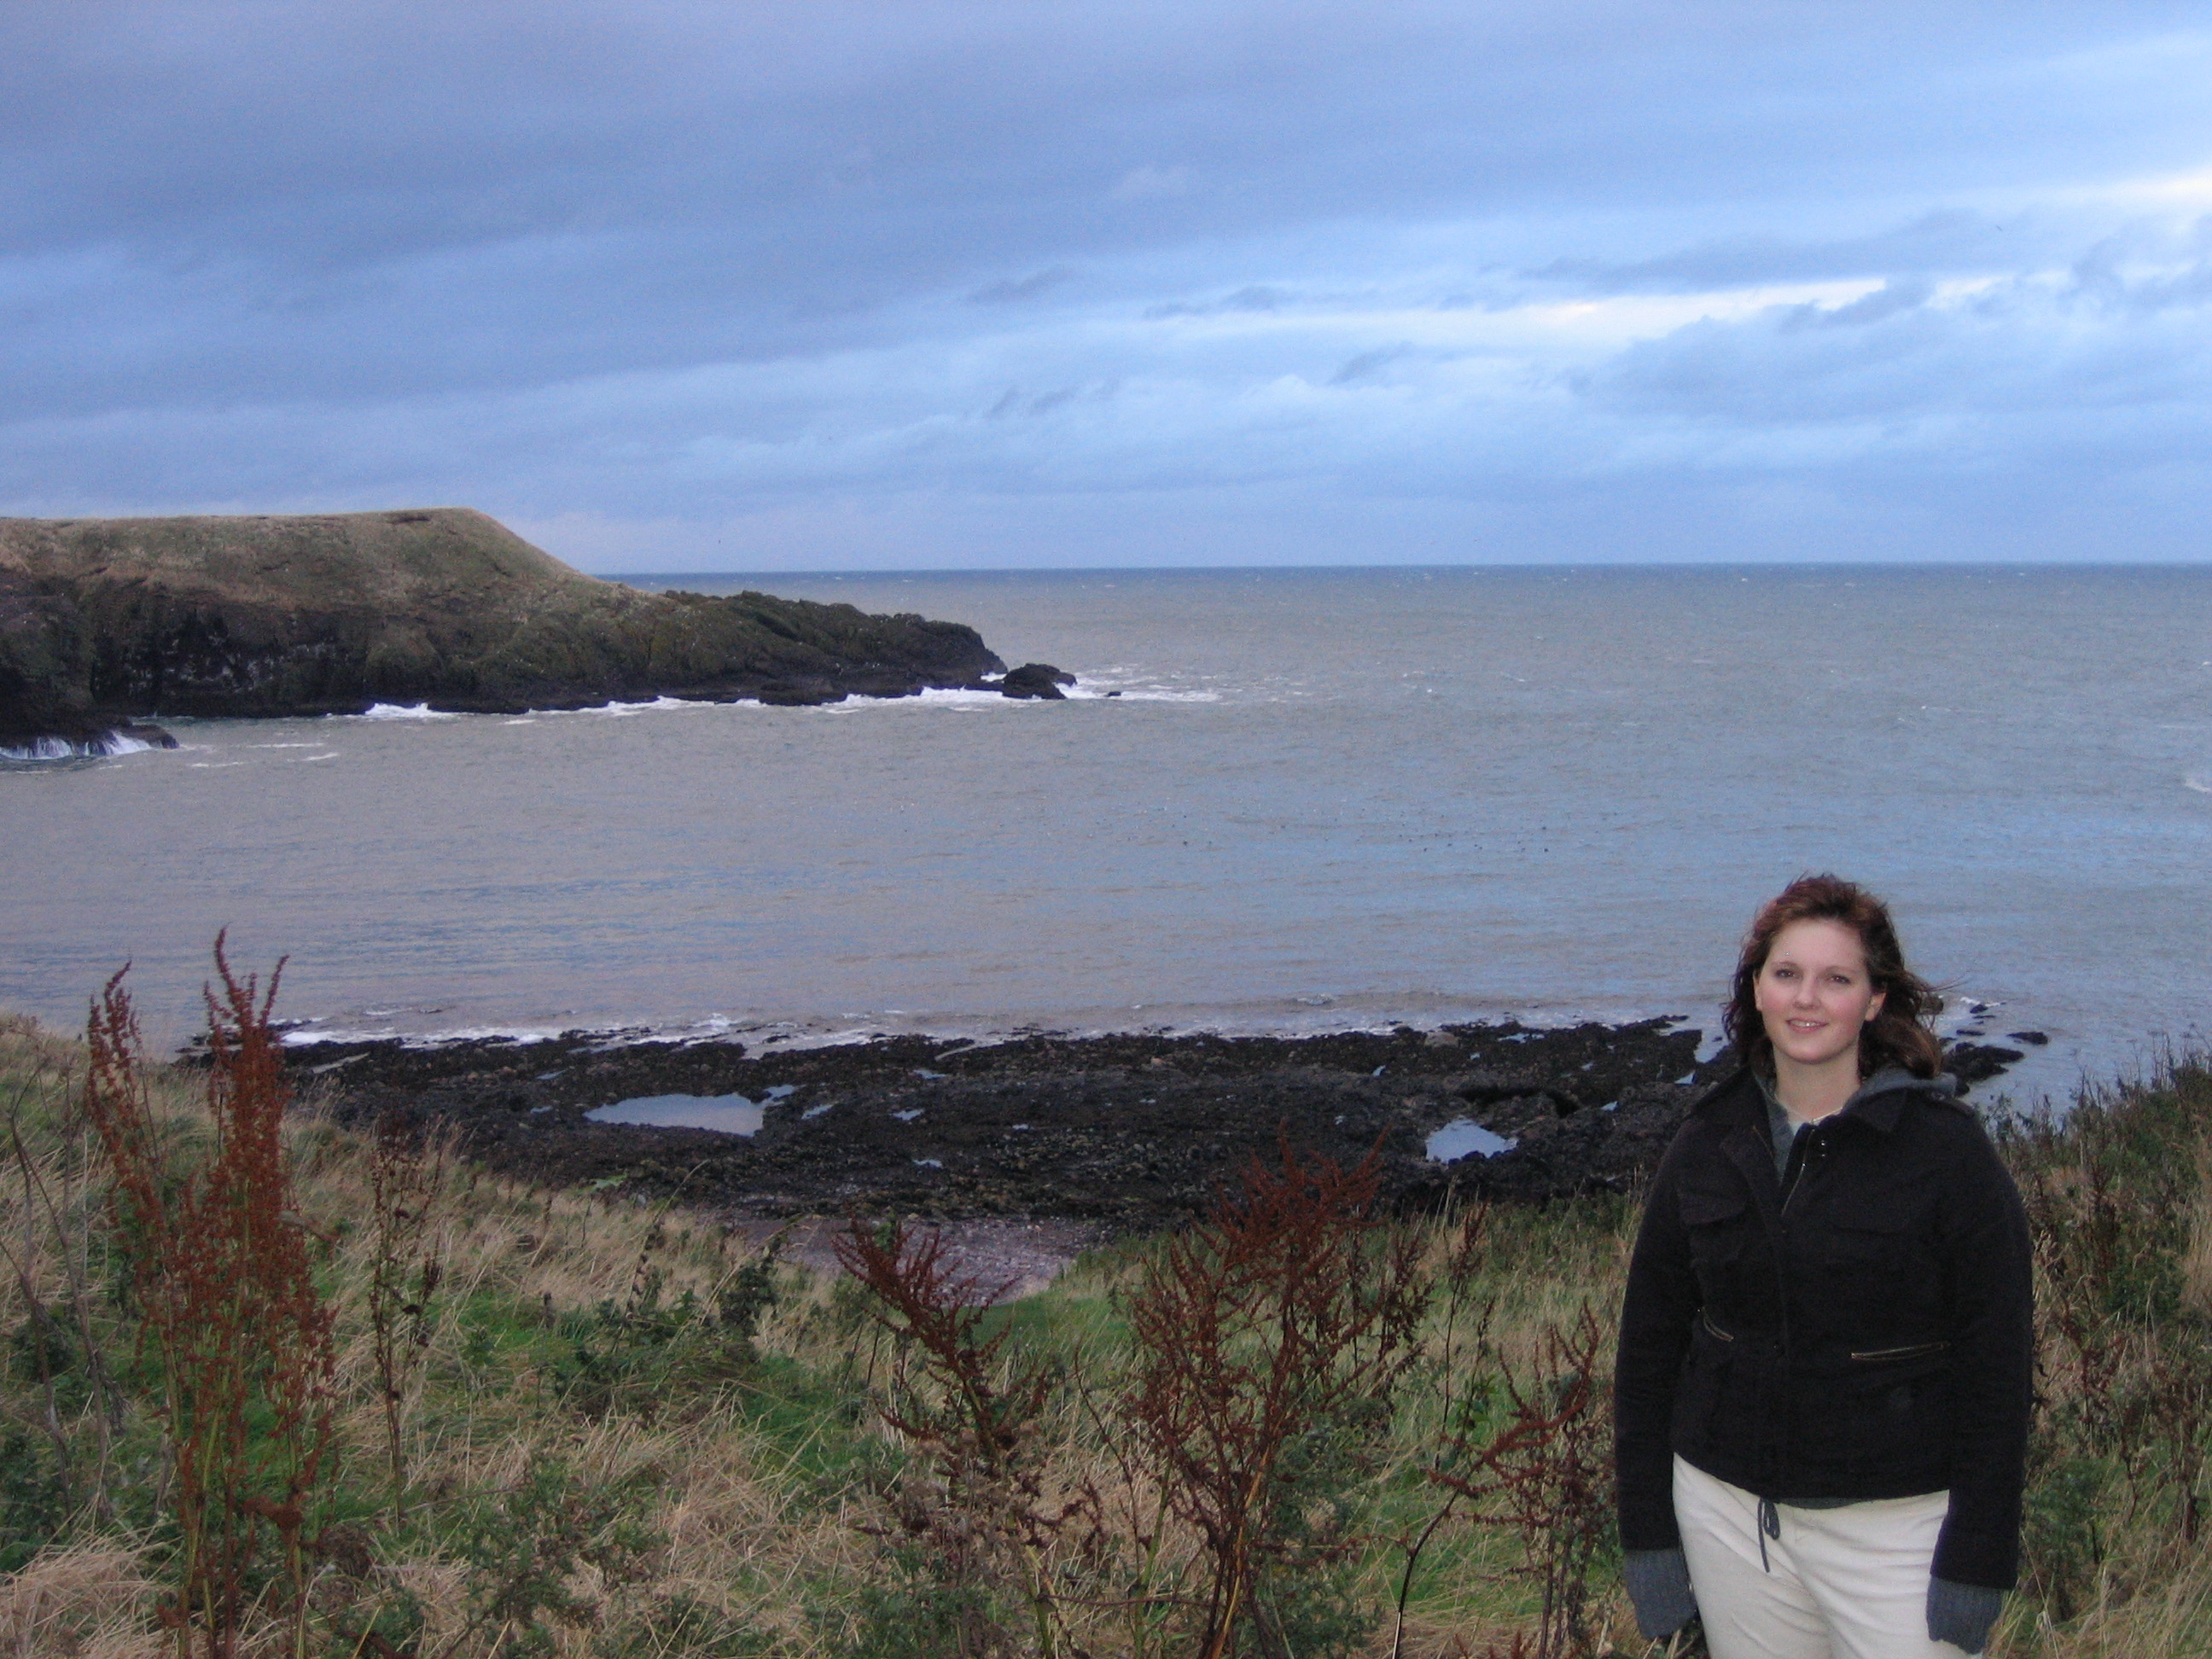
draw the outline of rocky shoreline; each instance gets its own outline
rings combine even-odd
[[[1630,1188],[1653,1166],[1689,1103],[1733,1065],[1726,1049],[1698,1060],[1705,1033],[1676,1018],[1541,1030],[1510,1022],[1299,1036],[1029,1034],[985,1042],[903,1036],[816,1048],[576,1031],[540,1042],[475,1039],[423,1047],[386,1042],[305,1043],[287,1054],[308,1101],[353,1126],[394,1115],[417,1129],[449,1128],[465,1155],[495,1171],[537,1182],[677,1200],[743,1222],[864,1212],[1077,1223],[1103,1235],[1152,1231],[1189,1218],[1253,1157],[1273,1157],[1281,1139],[1348,1164],[1376,1151],[1390,1202],[1417,1209],[1462,1196],[1533,1201]],[[744,1098],[761,1107],[753,1134],[594,1121],[590,1113],[629,1099],[672,1095]],[[1429,1137],[1455,1122],[1475,1125],[1510,1148],[1442,1164],[1427,1157]],[[1970,1086],[1999,1075],[2021,1051],[1977,1042],[1953,1046],[1950,1066]]]

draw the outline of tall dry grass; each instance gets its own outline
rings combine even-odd
[[[2027,1202],[2037,1257],[2037,1413],[2031,1440],[2025,1583],[1992,1644],[1992,1655],[2086,1659],[2112,1654],[2212,1654],[2212,1575],[2207,1575],[2207,1457],[2212,1451],[2212,1304],[2207,1291],[2208,1216],[2212,1216],[2212,1068],[2197,1059],[2168,1065],[2152,1083],[2084,1090],[2063,1117],[2044,1112],[2012,1125],[2002,1142]]]
[[[161,1586],[145,1571],[144,1551],[128,1543],[96,1540],[51,1545],[19,1571],[0,1581],[0,1655],[8,1659],[157,1659],[171,1638],[158,1629],[151,1613]]]
[[[898,1494],[921,1449],[876,1407],[896,1398],[902,1358],[851,1286],[785,1267],[750,1339],[690,1342],[735,1279],[760,1267],[757,1255],[713,1220],[630,1202],[617,1192],[542,1192],[433,1158],[395,1181],[392,1150],[316,1116],[311,1101],[283,1126],[284,1151],[320,1294],[335,1315],[332,1517],[311,1541],[316,1627],[346,1650],[465,1659],[532,1647],[574,1656],[617,1652],[843,1654],[884,1627]],[[1097,1513],[1101,1532],[1127,1525],[1166,1582],[1195,1583],[1206,1556],[1199,1528],[1167,1514],[1156,1474],[1131,1461],[1129,1436],[1109,1407],[1133,1358],[1123,1308],[1156,1267],[1151,1251],[1127,1248],[1082,1264],[1048,1295],[991,1316],[1017,1354],[1048,1362],[1058,1382],[1040,1431],[1049,1447],[1038,1501],[1060,1506],[1111,1490],[1119,1510]],[[647,1540],[610,1583],[586,1539],[561,1559],[560,1607],[526,1632],[484,1617],[486,1577],[517,1569],[492,1534],[523,1524],[559,1530],[552,1503],[518,1522],[496,1511],[552,1458],[575,1491],[629,1493],[635,1503],[601,1530],[631,1525]],[[1524,1609],[1510,1550],[1470,1529],[1424,1560],[1401,1636],[1406,1654],[1449,1652],[1509,1632]],[[34,1564],[102,1538],[130,1545],[142,1611],[146,1582],[173,1583],[156,1419],[143,1390],[128,1401],[111,1522],[76,1508]],[[19,1025],[0,1035],[0,1074],[42,1079],[44,1106],[24,1120],[48,1179],[73,1182],[79,1212],[66,1231],[95,1257],[104,1249],[92,1161],[65,1121],[82,1050]],[[1619,1262],[1617,1225],[1534,1224],[1526,1241],[1507,1229],[1486,1297],[1504,1310],[1488,1334],[1500,1352],[1536,1353],[1542,1316],[1569,1304],[1531,1287],[1530,1260]],[[1430,1516],[1429,1442],[1474,1351],[1423,1346],[1417,1399],[1388,1430],[1369,1478],[1412,1515]],[[198,1079],[154,1066],[136,1073],[149,1121],[166,1145],[204,1149],[212,1132]],[[398,1313],[416,1366],[400,1388],[372,1306],[405,1261]],[[1404,1563],[1382,1551],[1352,1561],[1353,1595],[1376,1606],[1399,1590]],[[1122,1609],[1077,1608],[1083,1651],[1121,1651]],[[271,1650],[283,1633],[267,1607],[246,1620],[244,1648]],[[379,1206],[404,1187],[414,1217],[404,1249]],[[111,1308],[100,1339],[110,1353],[130,1350],[129,1317]],[[49,1300],[66,1280],[50,1237],[40,1268]],[[1404,1253],[1434,1255],[1433,1228],[1400,1229]],[[615,1366],[648,1349],[669,1364],[630,1375]],[[0,1226],[46,1225],[14,1202]],[[92,1418],[81,1409],[64,1433],[83,1439]],[[9,1385],[11,1405],[33,1398],[20,1374]],[[18,1297],[0,1316],[17,1324],[27,1306]],[[1470,1581],[1468,1563],[1500,1578]]]
[[[536,1190],[432,1155],[396,1178],[391,1149],[318,1116],[312,1098],[285,1119],[281,1141],[318,1294],[332,1312],[332,1441],[325,1517],[304,1540],[314,1652],[440,1658],[924,1655],[945,1587],[909,1547],[901,1509],[939,1474],[914,1424],[915,1358],[857,1285],[775,1266],[712,1218],[590,1190]],[[2066,1121],[2023,1125],[2006,1146],[2037,1217],[2045,1321],[2030,1592],[2015,1600],[1991,1651],[2008,1659],[2212,1653],[2212,1577],[2202,1535],[2204,1352],[2212,1337],[2212,1078],[2184,1066],[2154,1085],[2094,1094]],[[1606,1383],[1602,1339],[1589,1361],[1559,1358],[1559,1339],[1617,1307],[1635,1206],[1604,1200],[1479,1216],[1393,1224],[1375,1239],[1411,1256],[1432,1292],[1387,1423],[1311,1520],[1358,1539],[1330,1592],[1363,1614],[1318,1648],[1427,1659],[1530,1650],[1574,1596],[1581,1650],[1643,1656],[1603,1541],[1589,1550],[1580,1589],[1546,1579],[1541,1537],[1435,1479],[1475,1469],[1512,1428]],[[155,1611],[177,1574],[170,1465],[82,1095],[86,1049],[21,1021],[0,1021],[0,1100],[10,1139],[0,1193],[0,1653],[149,1655],[167,1650]],[[1085,1258],[1048,1291],[979,1319],[996,1384],[1042,1368],[1050,1377],[1022,1477],[1039,1515],[1081,1510],[1046,1552],[1066,1654],[1174,1653],[1106,1591],[1112,1569],[1202,1600],[1208,1552],[1115,1408],[1139,1361],[1128,1310],[1164,1257],[1135,1243]],[[154,1065],[136,1073],[161,1143],[188,1161],[214,1144],[203,1075]],[[282,1651],[287,1626],[269,1601],[242,1620],[242,1653]],[[1036,1651],[1034,1621],[1001,1620],[1011,1652]],[[1544,1480],[1584,1479],[1566,1450]],[[1115,1547],[1085,1557],[1085,1528]],[[744,1286],[773,1280],[767,1308]]]

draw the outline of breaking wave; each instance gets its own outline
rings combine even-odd
[[[650,700],[635,702],[611,701],[601,705],[568,710],[531,709],[526,718],[539,718],[553,714],[574,714],[623,717],[645,712],[685,709],[711,706],[701,701],[681,699],[664,695]]]
[[[331,718],[383,721],[398,720],[443,721],[461,718],[458,714],[431,709],[427,703],[399,705],[379,702],[356,716],[334,716]]]
[[[0,747],[0,760],[20,761],[47,761],[106,757],[156,750],[161,745],[122,732],[112,732],[81,743],[58,738],[41,738],[21,747]]]

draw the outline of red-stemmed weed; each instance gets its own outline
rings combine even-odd
[[[158,1366],[178,1541],[174,1588],[160,1609],[180,1658],[232,1659],[246,1613],[270,1588],[261,1556],[273,1534],[293,1612],[291,1647],[306,1652],[310,1524],[331,1465],[334,1393],[331,1315],[315,1285],[307,1245],[309,1228],[295,1207],[280,1127],[289,1095],[270,1015],[283,963],[263,994],[232,973],[220,935],[214,949],[218,986],[209,988],[207,1107],[213,1142],[204,1158],[187,1164],[153,1112],[143,1074],[143,1039],[121,971],[110,979],[90,1018],[86,1110],[108,1161],[113,1218],[129,1258],[143,1336]]]

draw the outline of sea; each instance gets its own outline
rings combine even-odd
[[[1709,566],[753,574],[626,579],[644,586],[769,592],[969,622],[1007,662],[1048,661],[1078,677],[1065,702],[961,691],[805,708],[658,702],[500,717],[384,707],[356,718],[169,723],[182,747],[105,757],[0,763],[0,834],[12,880],[0,921],[0,1006],[70,1029],[118,968],[157,1046],[190,1038],[218,931],[240,969],[284,969],[276,1009],[295,1038],[609,1032],[813,1042],[890,1032],[1310,1031],[1513,1018],[1532,1024],[1674,1016],[1712,1030],[1740,938],[1759,902],[1804,871],[1838,871],[1890,900],[1916,968],[1948,990],[1947,1031],[2043,1034],[2002,1086],[2022,1100],[2151,1070],[2212,1030],[2212,568]]]

